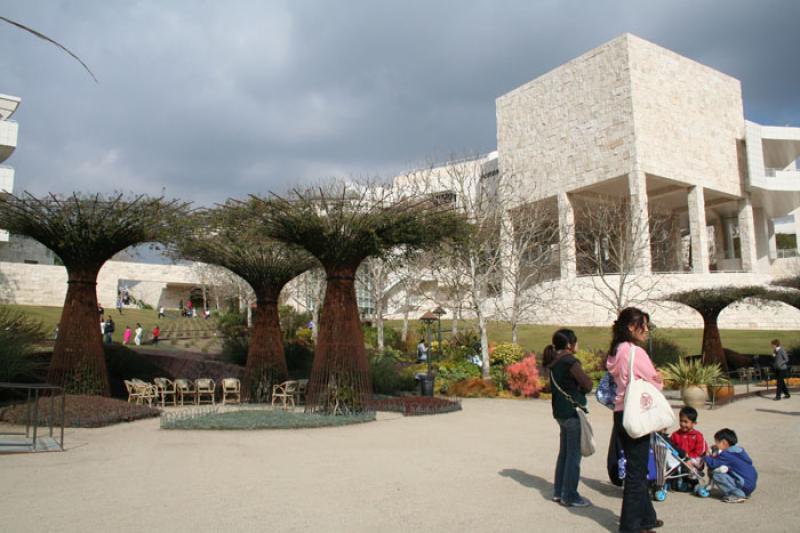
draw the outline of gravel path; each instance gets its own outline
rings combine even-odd
[[[338,428],[233,432],[159,430],[157,418],[100,429],[67,429],[67,453],[0,455],[0,531],[114,531],[169,530],[173,532],[220,531],[404,531],[469,532],[520,531],[616,531],[622,491],[606,482],[605,455],[612,414],[595,403],[592,418],[599,444],[598,454],[583,461],[581,493],[596,504],[589,509],[571,510],[550,502],[553,467],[557,450],[557,430],[547,401],[464,400],[463,411],[437,416],[405,418],[395,414],[380,414],[377,422]],[[735,429],[760,470],[759,488],[749,502],[737,505],[675,493],[656,507],[667,531],[697,530],[705,524],[717,531],[796,531],[797,484],[800,477],[800,396],[789,400],[776,402],[761,398],[743,400],[717,410],[700,412],[699,429],[709,438],[723,425]]]

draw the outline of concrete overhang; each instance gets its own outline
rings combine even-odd
[[[14,113],[17,109],[20,103],[21,103],[21,99],[18,97],[2,94],[0,94],[0,120],[8,120]]]

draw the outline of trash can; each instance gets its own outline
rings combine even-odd
[[[419,373],[414,376],[419,383],[419,392],[421,396],[427,396],[432,397],[434,389],[434,380],[435,382],[434,376],[428,377],[427,373]]]

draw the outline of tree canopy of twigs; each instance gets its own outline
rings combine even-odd
[[[327,186],[292,191],[287,197],[273,195],[269,199],[255,198],[263,207],[262,221],[265,234],[271,238],[303,247],[321,263],[326,272],[327,282],[306,406],[306,410],[333,413],[359,412],[370,409],[371,387],[355,291],[355,273],[366,257],[383,257],[400,247],[410,250],[430,248],[445,239],[456,237],[464,231],[463,220],[450,209],[436,205],[425,197],[394,197],[389,190],[373,186],[351,186],[338,182]]]
[[[223,205],[206,211],[194,218],[195,223],[176,243],[178,254],[184,258],[221,266],[242,278],[251,286],[256,297],[256,310],[251,331],[246,365],[248,374],[244,392],[252,401],[267,401],[271,395],[272,385],[285,380],[288,375],[278,311],[278,300],[282,289],[289,281],[317,264],[316,260],[301,248],[265,237],[257,228],[260,223],[252,201],[244,202],[230,201]]]
[[[742,287],[725,286],[713,288],[698,289],[674,293],[662,298],[664,300],[680,303],[695,309],[702,316],[704,323],[702,350],[704,364],[720,364],[723,370],[727,370],[727,361],[725,357],[718,326],[718,317],[725,308],[734,303],[742,300],[756,298],[764,298],[769,294],[766,288],[758,286],[746,286]]]
[[[672,218],[660,216],[653,207],[648,218],[641,218],[629,198],[606,195],[576,196],[572,199],[576,203],[575,245],[578,274],[590,275],[595,289],[590,302],[608,310],[610,314],[616,316],[625,307],[650,303],[661,278],[654,272],[677,269],[673,259],[677,252],[671,246]],[[651,256],[653,272],[641,268],[644,258]]]
[[[8,194],[0,196],[0,226],[11,232],[33,238],[51,250],[60,258],[67,270],[68,287],[48,377],[51,383],[65,387],[68,391],[81,394],[109,394],[109,386],[98,320],[96,287],[98,274],[103,264],[115,254],[133,245],[163,240],[168,232],[175,229],[188,211],[188,204],[179,201],[141,195],[133,197],[117,194],[108,196],[74,194],[64,197],[53,195],[38,198],[28,193],[18,196]]]

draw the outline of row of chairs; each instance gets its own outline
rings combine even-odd
[[[216,385],[213,379],[203,378],[192,380],[180,378],[173,381],[167,378],[154,378],[153,383],[148,383],[136,378],[124,381],[128,394],[128,402],[152,405],[153,401],[159,401],[164,408],[170,397],[174,406],[180,405],[184,406],[187,400],[191,400],[191,404],[198,405],[204,403],[215,405],[216,401]],[[221,403],[241,403],[241,384],[238,378],[225,378],[220,381]]]

